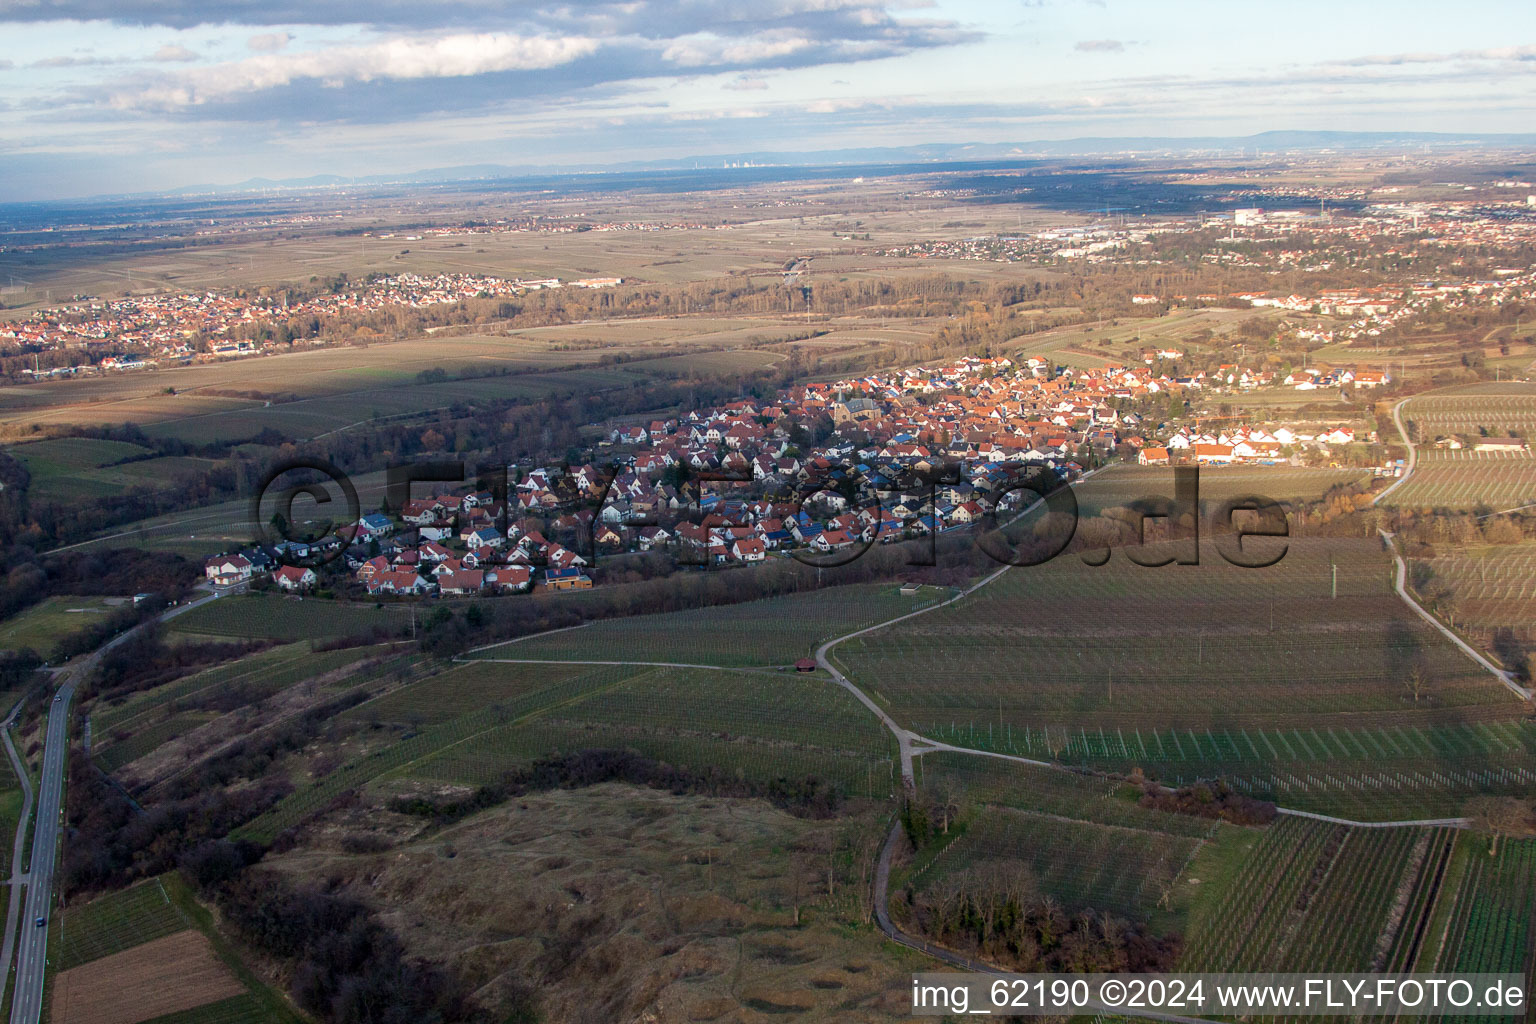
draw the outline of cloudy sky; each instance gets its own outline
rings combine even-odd
[[[0,0],[0,201],[130,191],[250,178],[385,173],[476,163],[574,166],[730,153],[974,141],[1000,142],[1099,136],[1242,135],[1275,129],[1521,132],[1536,130],[1536,4],[1499,0],[1384,5],[1346,0],[1293,0],[1285,5],[1229,0],[579,0],[565,2],[382,0]]]

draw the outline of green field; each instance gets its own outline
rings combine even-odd
[[[405,604],[376,605],[346,603],[309,598],[301,600],[277,594],[245,594],[225,597],[194,609],[172,620],[172,633],[201,637],[265,638],[282,641],[334,639],[382,628],[394,634],[409,631],[414,608]]]
[[[63,476],[150,454],[150,450],[132,443],[102,439],[65,437],[39,441],[11,447],[6,452],[22,462],[31,475],[33,484],[55,477]]]
[[[991,758],[935,752],[919,758],[918,791],[929,810],[930,825],[942,829],[939,809],[948,806],[953,817],[949,834],[941,833],[917,855],[907,879],[919,891],[990,860],[1023,864],[1041,894],[1053,897],[1068,912],[1091,909],[1154,923],[1159,931],[1181,931],[1190,901],[1209,892],[1178,881],[1197,869],[1209,876],[1212,863],[1232,858],[1233,848],[1259,833],[1198,817],[1172,814],[1140,807],[1137,790],[1112,780]]]
[[[1435,969],[1460,972],[1523,973],[1530,971],[1536,938],[1532,933],[1532,922],[1536,920],[1536,840],[1500,842],[1497,856],[1489,857],[1483,840],[1468,840],[1469,852],[1466,872],[1461,878],[1450,913],[1450,930]]]
[[[1101,910],[1143,921],[1150,917],[1198,848],[1200,840],[1150,830],[1075,821],[1001,807],[987,807],[912,884],[921,889],[939,878],[990,860],[1020,861],[1030,869],[1042,893],[1055,897],[1067,911]]]
[[[28,496],[32,501],[72,502],[116,495],[132,487],[145,486],[160,488],[177,486],[181,476],[206,469],[213,464],[211,460],[184,456],[154,457],[149,449],[132,443],[99,439],[64,437],[28,443],[11,448],[8,453],[19,459],[29,472]]]
[[[948,590],[926,587],[914,596],[902,596],[896,584],[836,587],[764,600],[656,615],[604,620],[579,628],[538,636],[476,652],[473,657],[486,658],[671,662],[727,666],[780,666],[811,655],[822,641],[932,605],[951,596]]]
[[[271,1009],[255,996],[248,993],[188,1010],[153,1018],[142,1024],[270,1024],[275,1020],[287,1020],[289,1017],[274,1017]]]
[[[1123,783],[1100,776],[1029,765],[1004,759],[939,752],[923,755],[917,762],[916,779],[919,791],[927,800],[951,799],[963,805],[986,804],[1099,824],[1163,832],[1191,839],[1208,835],[1212,823],[1205,819],[1161,813],[1140,808]]]
[[[631,747],[658,759],[698,770],[719,769],[761,782],[783,776],[823,775],[851,790],[868,790],[873,782],[867,766],[881,761],[881,791],[890,774],[887,762],[895,745],[879,723],[840,688],[792,675],[652,669],[545,711],[532,721],[496,728],[410,766],[412,776],[468,784],[483,784],[541,754],[592,747]]]
[[[63,637],[90,627],[106,616],[113,609],[104,598],[89,596],[57,596],[47,598],[0,624],[0,649],[15,650],[30,648],[44,658],[50,657],[54,647]]]

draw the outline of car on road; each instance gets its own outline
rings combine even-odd
[[[38,917],[35,923],[37,927],[42,927],[46,925],[47,921],[46,917]]]

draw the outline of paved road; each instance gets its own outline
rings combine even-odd
[[[27,832],[34,796],[30,779],[15,748],[9,729],[25,703],[24,698],[16,704],[0,727],[6,752],[23,792],[23,803],[15,835],[12,856],[12,875],[8,883],[11,888],[0,964],[4,965],[0,976],[8,974],[12,961],[17,924],[26,888],[27,876],[22,870]]]
[[[14,879],[4,947],[8,970],[14,935],[17,961],[10,1021],[14,1024],[39,1024],[44,990],[48,928],[35,924],[40,919],[47,920],[51,912],[53,879],[60,832],[68,741],[68,712],[76,680],[86,678],[104,653],[124,642],[145,624],[139,625],[110,640],[91,655],[54,677],[62,681],[47,711],[43,764],[37,794],[30,867],[23,898]],[[167,610],[156,618],[162,622],[223,596],[230,591],[220,591]],[[22,780],[26,778],[16,759],[7,727],[4,741]],[[20,923],[15,921],[19,901],[24,909]],[[18,837],[17,854],[22,850]]]
[[[1378,529],[1379,533],[1391,552],[1396,564],[1394,584],[1397,593],[1418,615],[1447,638],[1480,666],[1492,674],[1504,685],[1523,700],[1532,700],[1532,690],[1520,685],[1511,674],[1498,666],[1468,643],[1419,604],[1407,589],[1407,563],[1398,552],[1393,540],[1394,534]]]
[[[55,856],[59,836],[67,743],[68,708],[74,689],[70,680],[60,687],[48,713],[44,758],[37,796],[37,809],[33,835],[31,869],[17,944],[17,969],[11,1016],[12,1024],[36,1024],[40,1020],[46,961],[48,928],[35,925],[38,919],[46,920],[50,914]]]
[[[1411,398],[1399,402],[1393,407],[1392,416],[1403,443],[1408,453],[1407,465],[1402,476],[1376,495],[1371,504],[1377,505],[1393,492],[1406,483],[1416,468],[1416,449],[1410,438],[1401,416],[1401,411]]]

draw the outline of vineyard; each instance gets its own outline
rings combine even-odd
[[[273,594],[245,594],[226,597],[201,606],[171,620],[170,633],[202,638],[213,637],[267,638],[282,641],[311,640],[329,640],[380,629],[399,634],[409,631],[414,608],[403,604],[382,605],[345,603],[315,599],[301,599]]]
[[[1453,839],[1451,829],[1355,829],[1309,819],[1282,817],[1267,829],[1219,901],[1207,902],[1190,922],[1190,939],[1179,967],[1192,971],[1372,971],[1403,960],[1433,902],[1439,864]]]
[[[837,782],[851,792],[884,794],[889,788],[894,743],[879,723],[842,690],[792,675],[652,669],[553,707],[533,721],[495,728],[409,767],[410,776],[475,785],[495,780],[502,772],[543,754],[592,747],[630,747],[658,759],[700,770],[718,768],[755,780],[814,775]],[[871,765],[880,764],[878,781]]]
[[[1475,452],[1470,450],[1440,451],[1421,449],[1413,475],[1385,500],[1389,504],[1404,508],[1476,509],[1484,506],[1495,512],[1521,507],[1536,500],[1536,455],[1516,453]]]
[[[1461,972],[1524,973],[1530,968],[1533,949],[1533,924],[1536,920],[1536,840],[1500,842],[1497,856],[1490,858],[1480,840],[1472,840],[1473,853],[1452,911],[1448,936],[1436,969]]]
[[[1536,500],[1536,457],[1529,453],[1474,452],[1470,447],[1437,449],[1432,446],[1438,438],[1459,437],[1472,444],[1481,436],[1530,436],[1536,429],[1536,394],[1528,384],[1482,384],[1414,397],[1403,406],[1402,417],[1411,424],[1419,450],[1415,474],[1390,496],[1389,503],[1400,507],[1471,509],[1483,506],[1495,511],[1517,507]]]
[[[191,925],[169,899],[158,879],[152,879],[123,890],[103,896],[67,911],[61,922],[59,948],[59,969],[65,970],[186,929]]]
[[[850,640],[832,654],[854,682],[884,699],[895,718],[921,731],[948,728],[973,738],[1019,736],[1043,726],[1105,730],[1342,728],[1361,724],[1406,726],[1519,714],[1502,687],[1410,610],[1390,588],[1390,560],[1375,540],[1299,539],[1278,565],[1265,569],[1242,569],[1227,564],[1207,548],[1198,566],[1137,567],[1118,555],[1100,569],[1067,556],[1042,566],[1011,571],[967,599],[924,616]],[[1404,684],[1416,669],[1429,699],[1415,701]]]
[[[1529,646],[1536,642],[1536,631],[1531,627],[1536,621],[1536,543],[1490,546],[1436,557],[1425,562],[1434,579],[1449,587],[1456,626],[1474,631],[1485,644],[1494,631],[1501,628],[1512,628]]]
[[[388,647],[362,647],[315,653],[308,651],[309,644],[300,643],[269,649],[250,657],[213,668],[134,695],[119,705],[106,707],[92,714],[93,758],[104,771],[114,772],[146,754],[216,718],[228,709],[256,704],[291,687],[335,673],[388,652]],[[372,681],[384,668],[364,666],[362,671],[342,674],[341,681],[349,687]]]
[[[1402,416],[1416,425],[1419,437],[1428,442],[1439,436],[1458,435],[1465,436],[1517,434],[1523,436],[1536,430],[1536,388],[1520,383],[1490,383],[1453,389],[1414,397],[1403,407]]]
[[[389,692],[342,714],[342,719],[416,726],[435,725],[493,706],[530,711],[579,696],[593,686],[607,685],[639,670],[573,665],[516,665],[485,662],[460,665]]]
[[[946,590],[925,587],[915,596],[902,596],[895,584],[838,587],[745,603],[655,615],[602,620],[585,627],[552,633],[482,651],[476,656],[488,658],[568,659],[673,662],[729,666],[784,666],[809,655],[824,640],[932,605],[952,595]]]
[[[957,728],[939,722],[921,730],[925,736],[948,743],[1120,774],[1139,768],[1148,776],[1175,786],[1220,777],[1242,791],[1298,808],[1363,820],[1381,820],[1457,814],[1461,800],[1474,793],[1525,793],[1536,785],[1536,723],[1517,719],[1444,725],[1273,729],[1182,729],[1026,727],[1020,730]]]

